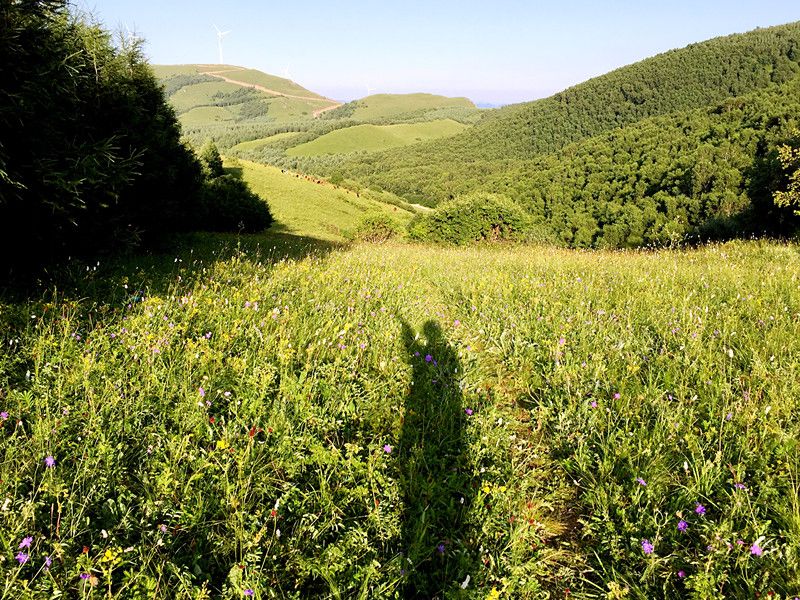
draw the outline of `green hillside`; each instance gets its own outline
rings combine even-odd
[[[287,156],[314,156],[324,154],[341,154],[353,152],[372,152],[405,146],[425,141],[454,135],[463,131],[468,126],[448,119],[421,123],[388,125],[381,126],[366,124],[337,130],[319,137],[311,141],[291,148],[286,151]]]
[[[245,123],[280,124],[311,120],[320,109],[337,105],[334,101],[325,98],[289,80],[250,69],[228,65],[157,65],[152,68],[163,86],[167,97],[178,114],[180,121],[190,136],[207,127],[211,127],[222,122],[230,124]]]
[[[381,94],[371,95],[344,105],[326,115],[327,119],[344,118],[349,118],[359,121],[376,121],[440,109],[461,109],[478,111],[475,106],[468,98],[456,98],[423,93],[413,94]]]
[[[546,99],[491,111],[473,128],[460,135],[388,153],[383,157],[350,162],[344,169],[368,179],[378,172],[394,192],[435,203],[448,195],[431,191],[449,180],[459,186],[460,182],[486,178],[507,168],[507,161],[524,159],[555,151],[570,143],[633,123],[644,118],[704,107],[731,97],[788,81],[800,72],[800,22],[719,38],[665,53],[580,84]]]
[[[297,174],[282,172],[277,168],[246,161],[239,161],[243,178],[255,192],[267,199],[278,230],[317,239],[331,241],[344,241],[344,235],[353,231],[361,218],[370,213],[384,213],[390,215],[400,224],[406,224],[413,214],[403,209],[327,183],[317,183]]]

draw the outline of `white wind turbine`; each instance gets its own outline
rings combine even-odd
[[[286,80],[287,79],[291,80],[290,65],[291,64],[287,64],[284,69],[283,72],[283,76]]]
[[[232,31],[228,31],[222,32],[214,23],[214,27],[217,33],[218,40],[219,58],[219,64],[224,64],[223,56],[222,41],[224,37]]]
[[[375,88],[371,87],[369,83],[367,83],[366,86],[367,96],[371,96],[375,90]]]

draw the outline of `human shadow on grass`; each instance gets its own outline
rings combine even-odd
[[[461,582],[471,573],[474,577],[476,557],[470,546],[465,526],[465,518],[471,504],[473,491],[466,433],[466,416],[460,387],[461,367],[456,351],[447,341],[439,324],[433,320],[424,324],[420,337],[406,322],[402,322],[402,335],[413,372],[413,382],[405,403],[405,415],[397,451],[401,470],[400,479],[405,506],[402,525],[402,541],[405,554],[404,567],[405,577],[404,598],[449,598],[459,595]]]

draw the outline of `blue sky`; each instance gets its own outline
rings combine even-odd
[[[364,96],[368,92],[404,93],[420,91],[468,97],[477,102],[510,103],[543,97],[589,78],[667,50],[721,35],[800,20],[800,3],[796,0],[593,1],[447,0],[256,1],[252,0],[73,0],[78,7],[89,11],[108,28],[130,27],[147,40],[146,53],[154,64],[218,62],[217,38],[212,24],[231,32],[224,40],[224,62],[255,68],[277,75],[286,75],[312,90],[343,101]]]

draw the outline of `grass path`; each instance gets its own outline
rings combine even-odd
[[[202,71],[202,74],[211,76],[222,80],[226,82],[244,87],[258,90],[274,96],[280,96],[312,102],[323,102],[328,103],[323,107],[313,111],[313,117],[316,118],[323,113],[342,106],[342,104],[331,99],[289,94],[271,89],[258,84],[243,82],[230,77],[225,76],[225,73],[233,73],[246,70],[242,68],[230,69],[210,71]]]

